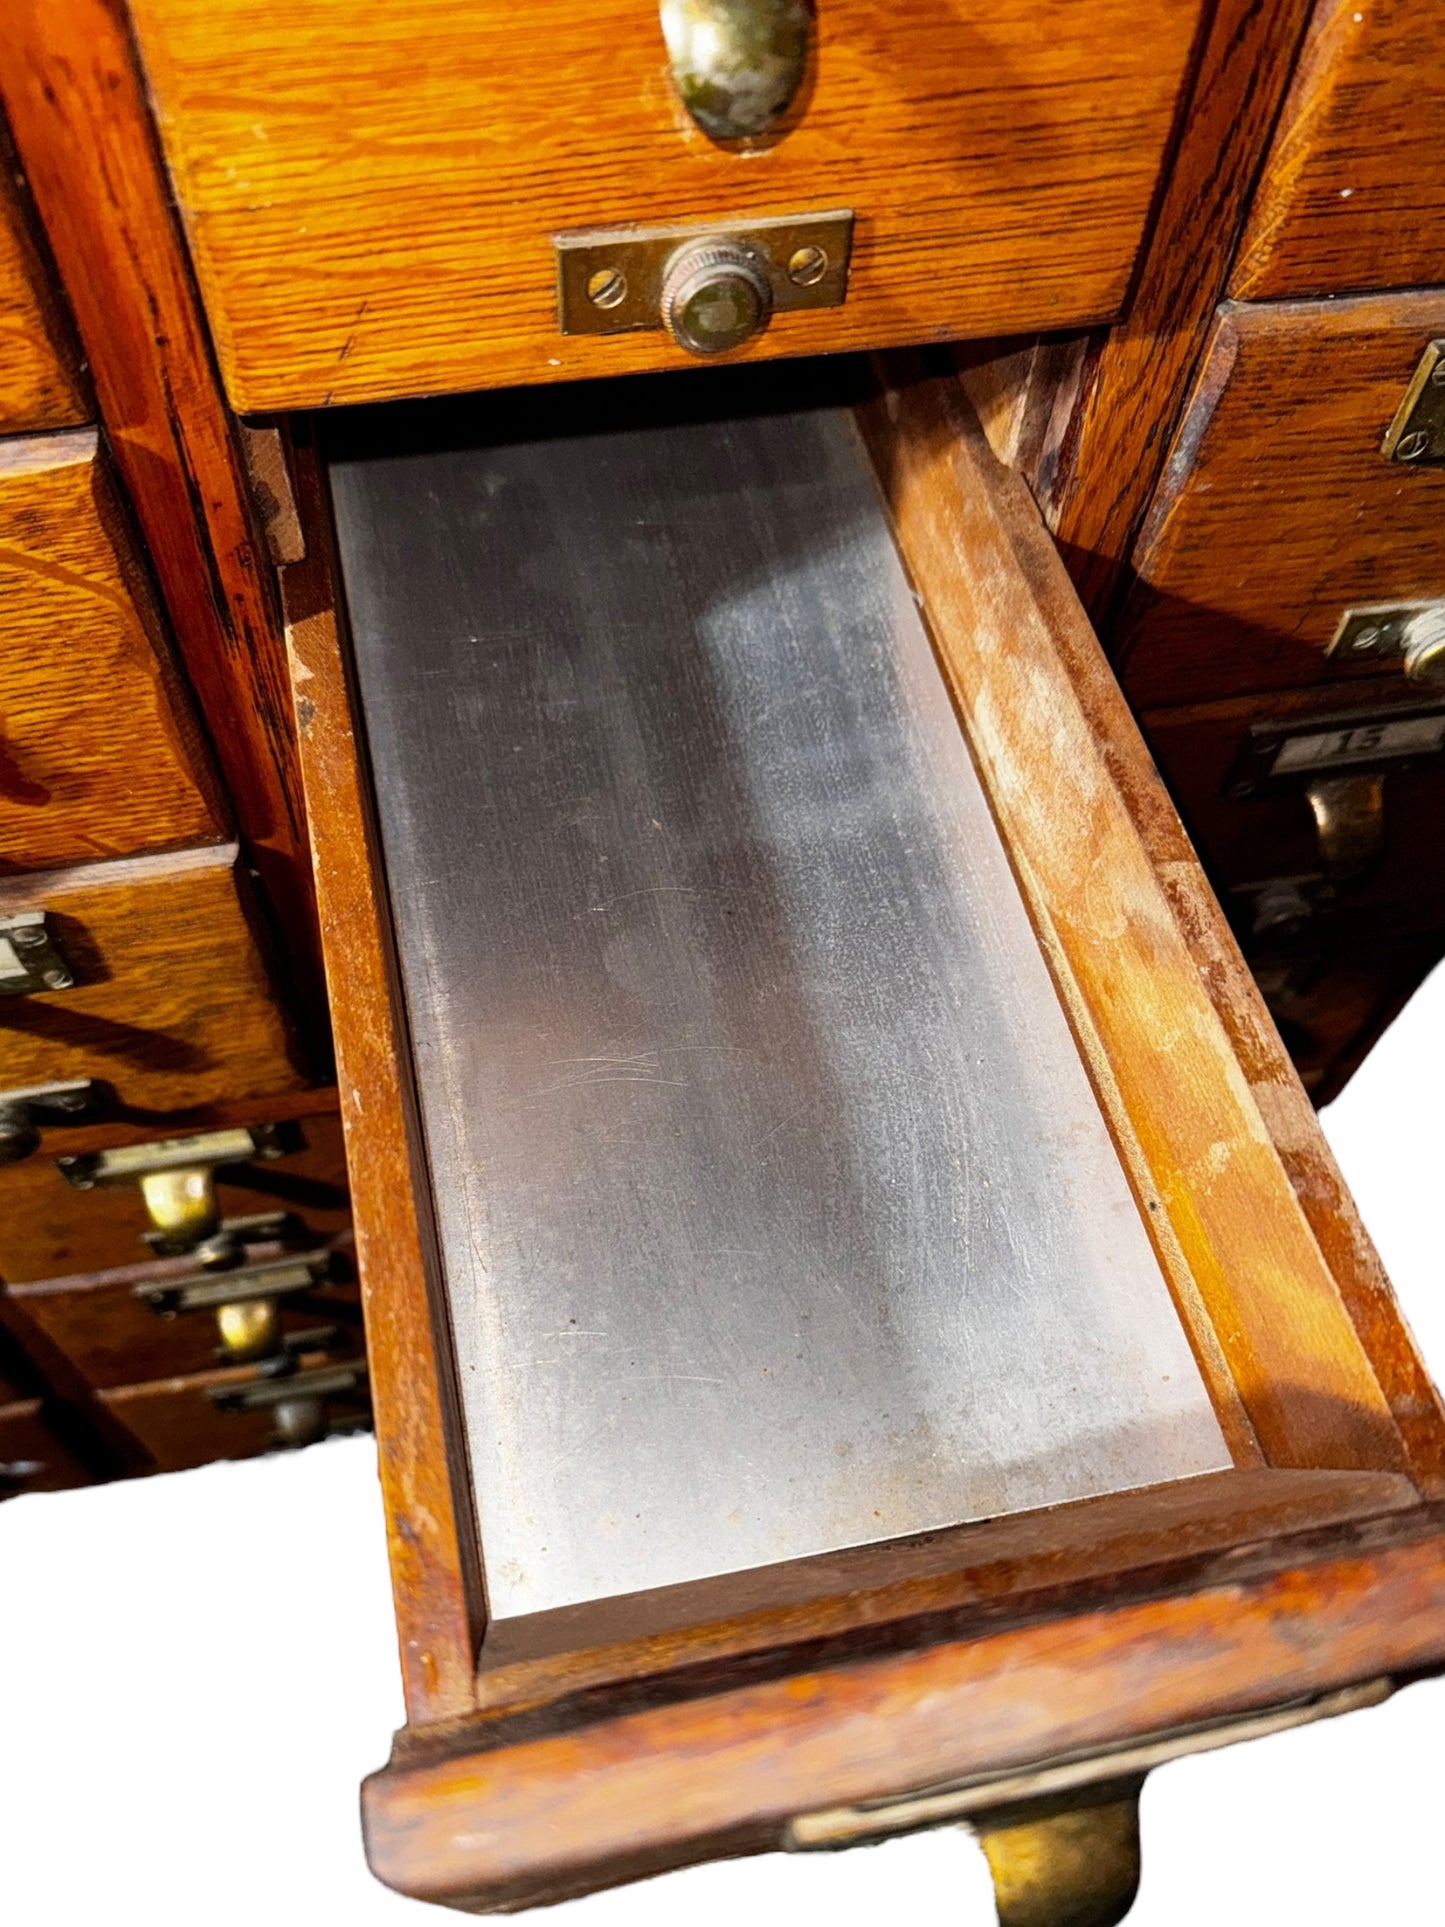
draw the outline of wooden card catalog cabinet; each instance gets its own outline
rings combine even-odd
[[[1131,1799],[1156,1760],[1382,1697],[1394,1676],[1445,1662],[1442,1413],[1285,1057],[1022,483],[995,463],[951,375],[886,361],[650,383],[342,418],[307,459],[313,536],[285,591],[338,1042],[409,1723],[363,1800],[373,1867],[407,1894],[485,1909],[525,1905],[722,1853],[827,1845],[966,1818],[990,1844],[1005,1920],[1028,1920],[1004,1822],[1047,1844],[1062,1801],[1123,1843],[1085,1919],[1119,1919],[1137,1871]]]

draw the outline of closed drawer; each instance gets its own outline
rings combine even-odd
[[[140,1264],[148,1254],[143,1238],[150,1225],[139,1188],[131,1183],[77,1191],[67,1182],[51,1156],[39,1155],[0,1172],[0,1277],[9,1283],[97,1273]],[[285,1213],[283,1230],[289,1244],[313,1246],[331,1241],[349,1227],[350,1214],[340,1122],[336,1115],[320,1115],[283,1125],[280,1139],[287,1148],[281,1157],[222,1166],[215,1174],[217,1200],[223,1221]],[[46,1149],[53,1151],[61,1142],[57,1136]]]
[[[166,647],[152,598],[93,429],[0,443],[0,872],[39,869],[224,837],[225,816],[188,698]]]
[[[867,0],[832,0],[817,9],[807,76],[779,130],[749,150],[714,143],[691,121],[674,91],[655,0],[548,0],[521,13],[501,0],[320,0],[306,9],[242,0],[137,0],[131,11],[229,393],[238,409],[277,409],[669,366],[687,359],[661,332],[563,336],[557,328],[554,232],[642,224],[731,224],[750,217],[850,207],[856,216],[851,279],[843,307],[779,316],[749,352],[792,353],[1068,326],[1114,315],[1124,299],[1201,12],[1198,0],[1158,0],[1144,34],[1126,0],[1011,0],[986,10],[878,7]]]
[[[0,125],[0,435],[75,425],[86,420],[86,405],[77,376],[72,344],[33,241],[27,212],[9,164],[7,134]]]
[[[47,1417],[42,1401],[33,1399],[0,1405],[0,1499],[31,1491],[45,1491],[89,1483],[90,1473],[54,1430]]]
[[[245,1458],[340,1431],[363,1429],[370,1423],[366,1366],[360,1359],[338,1362],[320,1353],[304,1356],[296,1373],[288,1378],[269,1377],[259,1368],[237,1367],[105,1391],[100,1398],[108,1413],[129,1431],[161,1471],[181,1470],[222,1459]]]
[[[1130,699],[1145,708],[1265,690],[1342,682],[1379,669],[1326,654],[1347,609],[1445,596],[1445,547],[1439,536],[1445,501],[1445,469],[1413,466],[1383,457],[1380,445],[1429,340],[1445,332],[1445,292],[1330,302],[1224,308],[1134,559],[1139,586],[1116,636],[1115,652]]]
[[[1321,0],[1300,59],[1237,261],[1232,293],[1256,299],[1421,285],[1441,280],[1439,224],[1445,200],[1434,139],[1428,134],[1445,116],[1445,67],[1438,54],[1445,13],[1441,0],[1382,0],[1363,7],[1358,0]]]
[[[362,1348],[360,1303],[348,1249],[316,1248],[288,1255],[279,1242],[244,1247],[231,1271],[203,1271],[193,1258],[178,1258],[81,1277],[50,1280],[12,1288],[11,1296],[21,1312],[64,1354],[93,1389],[208,1371],[234,1361],[213,1304],[257,1306],[266,1283],[276,1283],[274,1324],[264,1333],[265,1341],[245,1351],[294,1349],[298,1343],[341,1356],[356,1356]],[[314,1281],[296,1287],[309,1269]],[[209,1304],[188,1303],[204,1294]]]
[[[1342,706],[1340,690],[1330,690],[1148,713],[1141,720],[1151,751],[1248,951],[1275,940],[1315,940],[1342,922],[1361,934],[1445,925],[1445,692],[1431,703],[1399,683],[1376,678],[1345,691],[1355,701]]]
[[[260,1096],[288,1091],[302,1084],[289,1021],[273,985],[244,894],[233,845],[11,878],[0,883],[0,918],[40,910],[75,980],[71,987],[0,997],[6,1087],[32,1086],[63,1079],[99,1079],[108,1086],[120,1113],[171,1113],[243,1093]]]

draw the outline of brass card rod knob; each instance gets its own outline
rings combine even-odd
[[[765,328],[772,312],[772,292],[767,272],[743,245],[727,241],[705,241],[683,249],[669,266],[663,289],[661,307],[664,323],[677,345],[695,356],[709,356],[736,349]]]

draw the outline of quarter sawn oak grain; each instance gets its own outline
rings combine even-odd
[[[848,299],[841,308],[781,316],[745,353],[766,356],[1076,325],[1111,318],[1125,296],[1202,11],[1200,0],[1154,0],[1145,33],[1132,0],[1002,0],[988,8],[830,0],[817,10],[817,59],[788,132],[748,154],[713,145],[674,98],[655,6],[638,0],[543,0],[522,11],[499,0],[327,0],[135,0],[134,21],[229,393],[239,409],[277,409],[686,365],[665,333],[564,337],[557,332],[553,232],[639,223],[705,223],[850,206],[857,216]]]

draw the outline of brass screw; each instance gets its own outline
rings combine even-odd
[[[1445,386],[1445,358],[1441,358],[1432,369],[1430,377],[1431,384],[1437,387]]]
[[[1351,642],[1350,646],[1352,653],[1366,653],[1375,649],[1382,642],[1382,630],[1376,626],[1367,626],[1356,633]]]
[[[42,929],[33,926],[15,929],[10,934],[10,940],[15,947],[24,948],[38,947],[46,943],[46,935]]]
[[[626,277],[617,268],[602,268],[592,273],[587,284],[587,295],[592,304],[603,309],[611,309],[620,304],[627,293]]]
[[[1430,438],[1426,431],[1417,430],[1403,437],[1396,447],[1396,459],[1403,461],[1414,461],[1427,452],[1429,446]]]
[[[806,245],[796,250],[791,256],[786,267],[790,281],[801,287],[810,287],[816,285],[828,270],[828,258],[824,250],[815,245]]]

